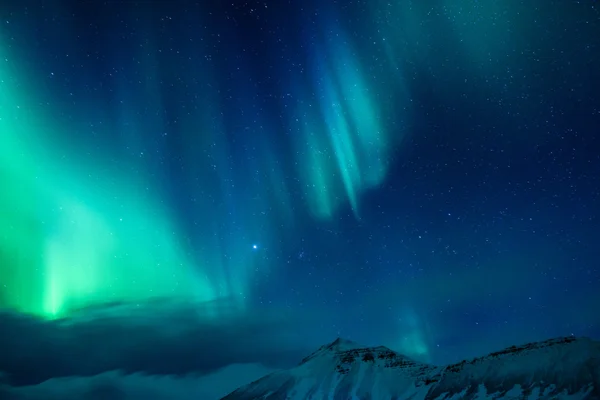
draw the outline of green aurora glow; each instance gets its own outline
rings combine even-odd
[[[391,136],[383,123],[386,112],[375,95],[379,90],[340,26],[335,40],[323,40],[323,48],[315,50],[310,74],[292,79],[295,94],[303,99],[288,110],[287,127],[293,134],[291,154],[296,158],[294,176],[290,177],[268,137],[277,128],[272,121],[244,113],[231,118],[246,126],[258,126],[270,132],[250,131],[243,133],[254,137],[255,148],[236,164],[226,135],[233,128],[220,110],[225,108],[214,93],[203,93],[199,110],[179,118],[177,130],[202,133],[181,135],[179,161],[182,181],[191,182],[189,192],[196,202],[193,219],[202,223],[194,228],[192,241],[169,200],[168,189],[154,176],[161,167],[130,158],[121,161],[118,154],[107,155],[68,138],[76,134],[55,115],[57,110],[41,101],[44,90],[29,78],[40,73],[35,68],[27,72],[20,54],[1,54],[0,86],[0,173],[5,189],[0,200],[2,225],[0,229],[0,306],[49,318],[68,316],[72,310],[107,302],[135,302],[157,297],[182,298],[197,301],[208,301],[223,297],[232,298],[243,308],[255,281],[268,278],[272,262],[258,259],[249,250],[256,239],[264,249],[279,229],[292,229],[298,217],[307,211],[319,221],[332,221],[340,209],[347,206],[360,219],[360,196],[385,180],[391,152],[401,138]],[[159,84],[162,74],[176,66],[157,61],[157,47],[150,41],[139,55],[138,74],[147,78],[134,88],[125,80],[116,80],[119,103],[89,110],[78,104],[75,109],[88,113],[77,118],[78,129],[91,129],[83,121],[105,121],[101,130],[113,125],[122,141],[114,148],[144,149],[143,131],[165,125],[162,114],[147,112],[166,108]],[[259,94],[254,87],[240,85],[236,106],[244,110]],[[219,81],[219,72],[203,65],[199,78],[209,85]],[[196,47],[189,49],[191,55],[199,52]]]
[[[0,200],[0,270],[2,274],[0,306],[52,318],[65,315],[71,310],[99,302],[122,301],[137,301],[153,297],[183,297],[200,301],[212,300],[219,295],[228,295],[195,270],[177,240],[177,234],[169,218],[168,211],[155,202],[156,195],[142,182],[133,177],[81,159],[78,164],[70,164],[61,158],[59,149],[50,139],[52,122],[26,93],[34,92],[25,84],[26,79],[3,53],[0,74],[0,181],[4,183]]]

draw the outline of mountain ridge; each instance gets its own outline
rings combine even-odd
[[[561,337],[513,346],[482,356],[443,366],[422,363],[382,346],[369,347],[341,338],[322,346],[306,357],[294,368],[269,374],[225,396],[222,400],[247,400],[254,399],[281,400],[319,399],[369,400],[412,399],[416,400],[443,399],[497,399],[504,398],[593,400],[600,399],[600,343],[584,337]]]

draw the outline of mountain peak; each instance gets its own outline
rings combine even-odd
[[[356,342],[339,337],[338,338],[328,345],[324,346],[330,349],[334,349],[338,351],[344,351],[367,347]]]
[[[317,350],[302,360],[299,365],[310,364],[315,366],[315,362],[323,364],[328,364],[333,363],[335,370],[339,372],[346,371],[348,366],[352,364],[356,361],[361,362],[374,363],[374,365],[382,365],[392,368],[401,366],[405,367],[409,367],[425,366],[401,354],[395,352],[384,346],[369,347],[350,340],[339,337],[331,343],[322,346]]]
[[[267,397],[274,400],[285,399],[323,399],[334,398],[375,399],[418,398],[425,400],[433,400],[452,397],[465,400],[498,398],[559,399],[582,400],[600,399],[600,343],[586,338],[566,337],[514,346],[480,357],[445,366],[435,366],[416,362],[383,346],[369,347],[341,338],[323,346],[292,369],[273,373],[235,391],[223,399],[230,400],[248,400]]]
[[[310,360],[320,356],[329,355],[333,353],[340,353],[360,349],[367,347],[357,343],[340,337],[338,337],[332,342],[328,344],[322,346],[314,352],[308,356],[303,359],[300,364],[303,364]]]

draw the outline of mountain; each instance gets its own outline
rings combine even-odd
[[[515,346],[481,357],[446,366],[436,366],[417,362],[385,347],[365,347],[350,341],[339,339],[322,347],[306,358],[297,366],[289,370],[272,373],[231,393],[221,400],[322,400],[390,400],[495,399],[544,399],[595,400],[600,399],[600,343],[586,338],[568,337]]]

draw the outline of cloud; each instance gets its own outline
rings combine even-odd
[[[259,364],[235,364],[203,376],[150,376],[137,373],[128,375],[118,371],[111,371],[89,377],[76,377],[54,378],[35,385],[16,387],[6,386],[0,389],[0,398],[8,400],[77,400],[81,399],[92,400],[100,399],[123,400],[144,400],[148,399],[159,400],[195,400],[199,399],[208,400],[218,400],[238,387],[251,382],[273,371]]]
[[[0,314],[0,370],[6,373],[5,381],[14,386],[35,385],[53,378],[76,376],[89,377],[112,371],[118,371],[129,378],[118,378],[119,382],[151,379],[147,375],[197,376],[209,374],[228,366],[242,364],[257,364],[269,369],[292,366],[322,343],[323,339],[314,334],[312,319],[299,313],[289,314],[276,309],[266,310],[238,309],[227,302],[196,304],[175,304],[164,300],[142,304],[113,304],[82,311],[79,316],[53,321],[45,321],[31,317],[7,312]]]

